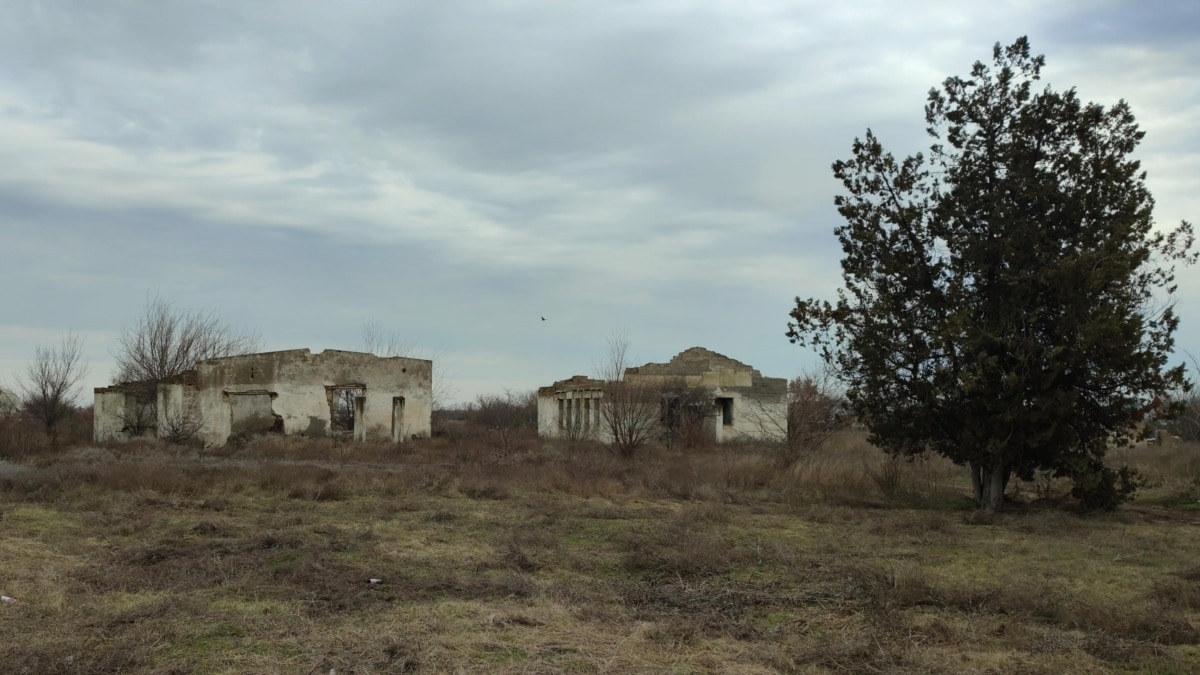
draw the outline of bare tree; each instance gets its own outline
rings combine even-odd
[[[194,367],[197,362],[208,359],[252,353],[258,349],[260,341],[259,335],[231,325],[220,319],[214,312],[183,309],[160,297],[156,296],[147,300],[142,317],[132,326],[123,327],[115,356],[117,367],[116,381],[125,383],[142,382],[157,384]]]
[[[747,415],[759,429],[763,437],[776,441],[776,462],[782,466],[789,466],[796,462],[804,452],[816,450],[838,431],[846,426],[845,402],[840,394],[836,378],[828,367],[822,367],[799,376],[787,383],[786,409],[782,415],[775,406],[770,406],[761,401],[747,400]]]
[[[192,405],[160,417],[157,402],[158,385],[194,367],[197,362],[208,359],[252,353],[258,349],[260,338],[257,334],[228,324],[211,311],[183,309],[158,296],[147,299],[142,315],[134,325],[123,327],[114,356],[117,368],[114,380],[123,384],[132,396],[125,407],[123,417],[124,429],[137,436],[164,421],[166,428],[161,431],[164,438],[190,438],[202,426],[198,408]]]
[[[403,338],[398,332],[385,330],[379,323],[371,320],[364,320],[362,327],[361,338],[364,351],[385,358],[397,357],[426,359],[434,362],[431,387],[432,407],[435,411],[448,407],[459,392],[453,384],[452,371],[445,367],[445,350],[426,350]]]
[[[80,392],[80,386],[87,373],[87,367],[82,360],[82,338],[70,331],[58,345],[38,345],[34,360],[28,367],[20,381],[26,411],[43,426],[47,435],[57,442],[57,428],[60,422],[72,413]]]
[[[625,458],[632,458],[638,449],[653,438],[659,429],[661,409],[661,397],[658,388],[627,380],[624,375],[628,365],[628,352],[629,340],[623,333],[608,339],[608,353],[606,361],[598,367],[598,376],[605,384],[600,410],[601,427],[607,432],[607,445],[616,454]]]

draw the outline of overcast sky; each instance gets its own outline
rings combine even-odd
[[[1140,149],[1160,226],[1200,219],[1200,4],[1194,0],[941,2],[843,1],[404,1],[0,0],[0,383],[9,388],[36,348],[73,329],[85,337],[89,389],[112,381],[115,340],[154,293],[183,307],[214,310],[227,320],[262,333],[264,349],[360,349],[366,320],[436,358],[463,401],[483,392],[530,389],[575,374],[592,374],[614,332],[627,333],[634,362],[663,361],[689,346],[704,346],[755,366],[768,375],[792,377],[813,364],[814,356],[783,337],[794,296],[831,297],[840,280],[831,166],[869,126],[896,155],[925,148],[923,105],[927,90],[1023,34],[1046,59],[1045,80],[1105,105],[1127,98],[1148,136]],[[1183,274],[1179,347],[1200,353],[1200,270]]]

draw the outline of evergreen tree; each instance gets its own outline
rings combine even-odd
[[[1146,414],[1170,415],[1159,394],[1187,386],[1184,365],[1168,366],[1178,319],[1172,304],[1176,263],[1194,263],[1192,228],[1185,221],[1169,233],[1155,229],[1145,175],[1131,154],[1143,137],[1126,102],[1107,107],[1080,101],[1075,91],[1034,90],[1045,57],[1032,57],[1026,37],[1008,47],[994,46],[992,67],[976,62],[968,78],[952,77],[930,92],[926,109],[928,132],[935,140],[927,158],[920,154],[897,161],[870,131],[853,144],[853,158],[832,165],[846,192],[834,200],[845,222],[835,230],[844,251],[842,288],[836,302],[797,299],[787,335],[794,342],[816,347],[848,383],[847,399],[875,443],[889,452],[910,455],[932,450],[970,468],[977,505],[999,510],[1010,475],[1028,478],[1041,468],[1074,478],[1078,495],[1095,505],[1112,507],[1130,491],[1129,474],[1116,472],[1101,462],[1110,444],[1131,439]]]

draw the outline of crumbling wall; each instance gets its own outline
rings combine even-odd
[[[682,380],[687,386],[714,389],[737,390],[740,396],[770,402],[786,400],[786,378],[764,377],[760,371],[744,363],[701,347],[692,347],[678,354],[667,363],[652,363],[626,369],[625,381],[650,383]]]
[[[384,358],[365,353],[330,350],[314,354],[308,348],[219,358],[196,363],[196,368],[150,389],[147,409],[154,411],[154,417],[144,422],[151,436],[179,442],[198,440],[209,446],[222,445],[234,437],[273,433],[299,434],[317,437],[334,435],[332,400],[335,393],[352,391],[352,428],[344,433],[355,440],[401,440],[429,435],[432,410],[432,361],[398,357]],[[133,383],[95,389],[94,437],[98,441],[127,439],[132,435],[129,420],[138,396],[147,397],[147,388]]]
[[[188,378],[158,385],[156,404],[156,429],[158,437],[172,442],[183,443],[198,440],[203,420],[200,410],[200,400],[199,391],[194,382],[194,371]]]
[[[0,419],[14,415],[21,410],[22,404],[20,397],[15,393],[0,386]]]
[[[537,403],[539,436],[549,438],[564,438],[576,440],[607,440],[610,435],[602,421],[601,410],[604,383],[580,374],[538,390]]]
[[[93,437],[97,442],[112,441],[123,441],[135,438],[155,438],[156,430],[154,407],[153,401],[145,400],[146,390],[135,383],[94,389],[93,424]]]
[[[126,395],[125,391],[117,387],[95,388],[94,393],[93,422],[93,437],[96,442],[103,442],[117,440],[126,440],[128,436],[124,430],[125,405]]]
[[[416,435],[429,436],[432,410],[432,361],[399,357],[384,358],[365,353],[332,350],[316,353],[303,349],[218,358],[196,364],[199,413],[203,421],[198,435],[209,445],[222,445],[233,435],[270,432],[323,436],[332,435],[330,391],[348,387],[361,387],[362,395],[357,408],[353,437],[357,440],[389,439],[397,442]]]
[[[703,390],[711,402],[704,424],[711,425],[712,436],[719,442],[738,438],[785,439],[787,431],[787,383],[785,378],[765,377],[751,366],[701,347],[693,347],[678,354],[667,363],[652,363],[626,369],[623,378],[629,384],[661,389],[665,405],[670,405],[671,390],[688,389]],[[576,376],[538,390],[539,435],[551,438],[569,436],[572,430],[569,420],[598,415],[604,383],[584,376]],[[603,424],[588,437],[604,440]]]
[[[717,442],[742,438],[781,440],[787,437],[787,383],[785,378],[765,377],[756,369],[744,363],[701,347],[693,347],[678,354],[667,363],[653,363],[627,369],[625,375],[626,381],[652,386],[681,381],[684,386],[707,389],[713,399],[712,425]]]

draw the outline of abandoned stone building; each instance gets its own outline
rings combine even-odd
[[[664,428],[673,426],[685,406],[697,412],[706,434],[716,442],[738,439],[778,440],[787,437],[787,381],[783,378],[765,377],[751,366],[701,347],[693,347],[678,354],[667,363],[653,363],[625,369],[622,382],[654,393],[658,400],[657,421]],[[578,375],[538,390],[538,428],[540,436],[550,438],[582,438],[603,441],[612,439],[603,414],[605,382],[584,376]]]
[[[200,441],[207,446],[222,446],[232,438],[269,433],[296,434],[312,437],[342,436],[355,440],[389,440],[394,442],[430,434],[432,406],[432,361],[399,357],[382,358],[367,353],[331,350],[313,354],[308,348],[210,359],[196,363],[195,368],[154,386],[134,382],[95,389],[94,437],[96,441],[121,440],[137,437]]]
[[[21,398],[16,394],[0,386],[0,418],[8,417],[14,415],[21,410],[22,404]]]

